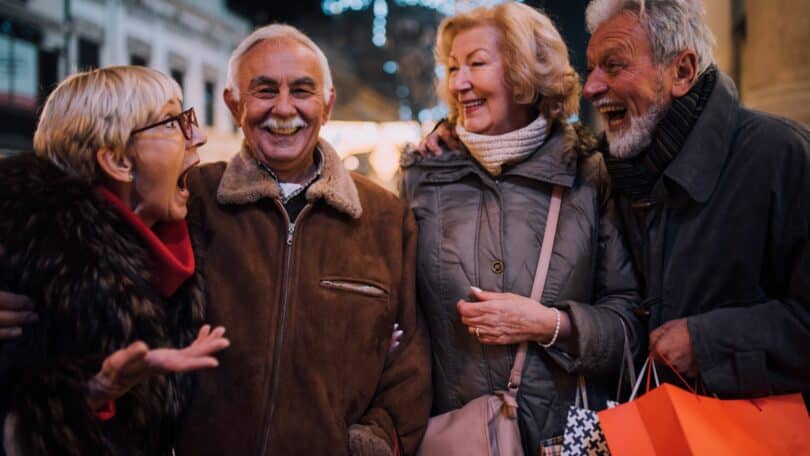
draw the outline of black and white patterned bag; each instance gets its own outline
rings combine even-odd
[[[581,375],[578,379],[574,406],[569,406],[563,438],[561,456],[609,456],[610,452],[598,419],[597,412],[589,408],[585,378]],[[624,322],[620,320],[624,333],[624,353],[619,375],[619,383],[616,396],[617,401],[607,401],[607,407],[611,408],[617,405],[620,397],[622,380],[626,369],[631,386],[635,383],[635,370],[626,329]]]

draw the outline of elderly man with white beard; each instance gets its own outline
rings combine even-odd
[[[755,396],[802,391],[810,391],[810,359],[805,352],[810,343],[810,134],[804,125],[742,107],[734,83],[713,64],[713,40],[699,0],[593,0],[586,9],[587,23],[592,35],[588,47],[589,75],[582,91],[604,119],[606,141],[601,144],[625,232],[645,298],[641,313],[649,319],[649,348],[651,355],[689,377],[702,379],[710,393],[726,396]],[[422,153],[440,154],[442,142],[453,148],[457,143],[451,128],[444,123],[419,146]]]
[[[224,98],[245,138],[242,150],[228,163],[208,164],[189,177],[189,223],[203,223],[208,236],[195,240],[208,284],[209,321],[228,325],[233,350],[220,359],[220,375],[201,376],[176,453],[200,455],[229,454],[262,455],[274,454],[389,455],[414,453],[427,421],[430,404],[430,362],[426,331],[415,297],[415,221],[408,207],[396,197],[365,178],[348,173],[333,148],[317,134],[328,119],[336,97],[325,55],[309,38],[290,26],[275,24],[255,30],[232,54]],[[405,332],[396,350],[388,356],[392,328],[396,321]]]
[[[645,295],[645,313],[649,318],[651,355],[690,377],[703,379],[709,392],[727,396],[752,396],[802,391],[810,388],[810,359],[805,352],[810,343],[810,139],[807,127],[741,106],[734,83],[714,66],[712,52],[713,38],[704,19],[702,5],[696,0],[593,0],[585,12],[592,36],[588,46],[589,75],[582,91],[603,117],[608,147],[606,162]]]

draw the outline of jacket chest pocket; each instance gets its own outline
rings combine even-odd
[[[328,277],[320,280],[320,286],[324,288],[367,296],[377,298],[383,298],[388,296],[388,290],[380,284],[374,283],[367,281],[350,278]]]

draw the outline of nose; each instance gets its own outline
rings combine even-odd
[[[461,92],[471,89],[472,87],[469,76],[469,72],[467,71],[466,66],[460,66],[458,70],[453,73],[449,76],[449,87],[451,92],[455,94]]]
[[[192,125],[192,132],[191,139],[187,140],[187,149],[195,149],[203,145],[207,142],[207,136],[205,132],[197,125]]]
[[[288,91],[281,91],[276,98],[276,102],[273,108],[273,114],[279,117],[285,118],[294,116],[296,114],[296,110],[292,100],[292,98]]]
[[[608,87],[604,79],[602,72],[599,68],[594,68],[589,74],[583,88],[583,96],[590,101],[593,101],[605,92],[607,91]]]

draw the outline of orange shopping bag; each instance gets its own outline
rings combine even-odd
[[[710,455],[714,456],[731,455],[810,455],[810,421],[801,394],[780,395],[754,399],[722,400],[689,392],[669,384],[663,384],[637,399],[613,408],[599,412],[598,417],[612,455],[616,456],[631,455]]]

